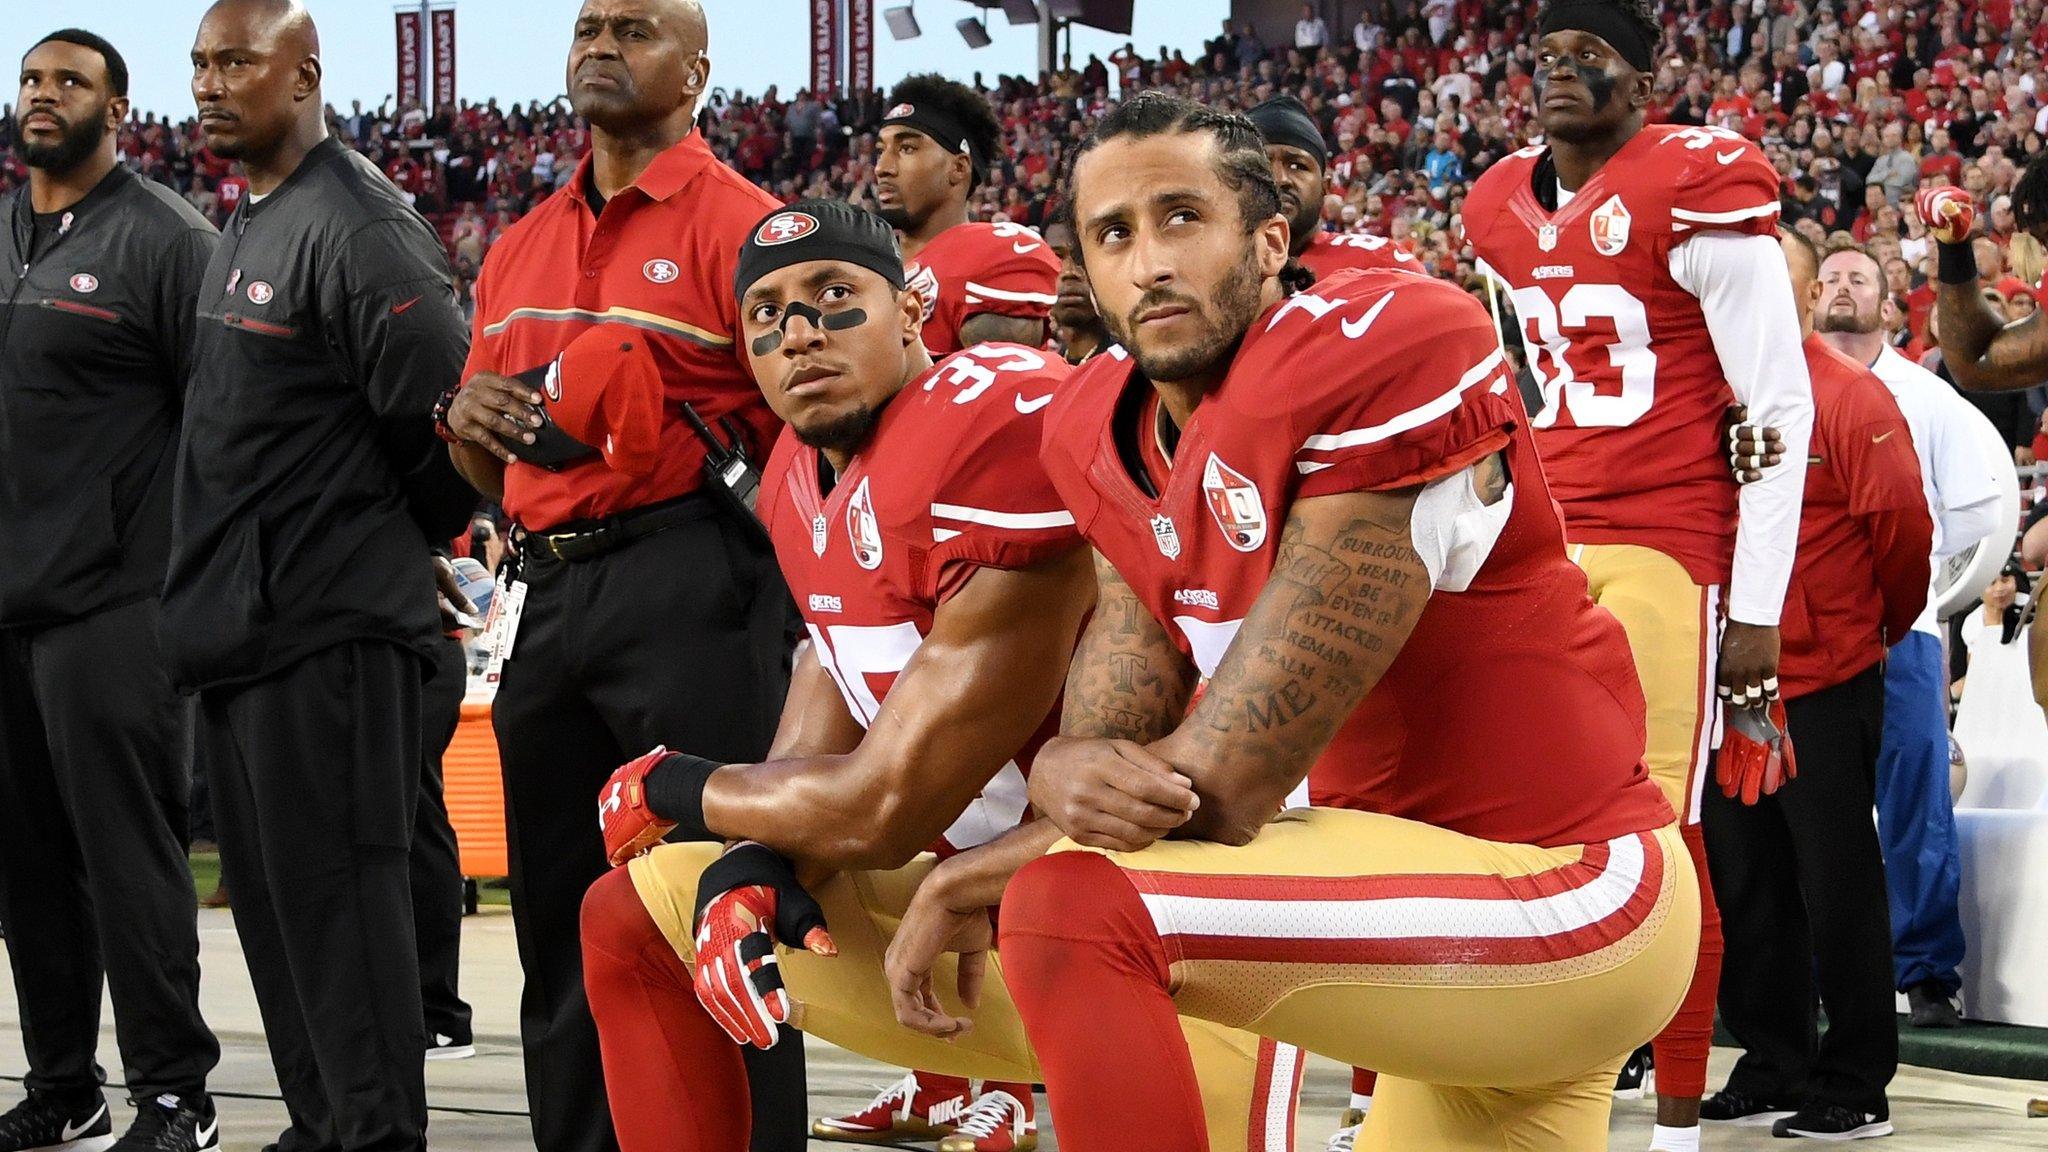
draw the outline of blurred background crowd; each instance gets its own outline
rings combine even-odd
[[[2000,307],[2017,320],[2040,307],[2043,248],[2014,227],[2010,196],[2021,169],[2048,135],[2048,29],[2041,0],[1943,0],[1934,4],[1687,0],[1661,6],[1664,34],[1651,121],[1729,128],[1761,143],[1781,173],[1786,217],[1821,244],[1837,233],[1876,246],[1888,273],[1890,338],[1905,353],[1939,367],[1931,325],[1934,247],[1906,202],[1923,182],[1958,183],[1975,195],[1989,228],[1978,242],[1980,268]],[[1533,7],[1468,0],[1376,0],[1347,28],[1333,28],[1305,6],[1293,43],[1264,44],[1248,25],[1226,24],[1206,43],[1071,59],[1042,76],[973,76],[1003,120],[1006,148],[975,202],[979,218],[1040,226],[1055,205],[1061,164],[1097,114],[1121,93],[1154,86],[1241,110],[1283,91],[1301,97],[1323,128],[1331,158],[1324,228],[1387,237],[1415,254],[1431,273],[1479,287],[1459,221],[1465,190],[1490,164],[1531,139],[1533,111],[1529,25]],[[488,247],[519,217],[569,179],[589,140],[565,103],[468,103],[436,116],[387,99],[375,108],[328,109],[332,130],[376,162],[442,231],[465,299]],[[771,87],[761,94],[714,89],[699,119],[721,158],[783,200],[830,195],[870,206],[881,93],[820,95]],[[196,123],[139,111],[119,141],[124,162],[176,189],[216,223],[225,222],[247,184],[200,143]],[[2048,450],[2041,424],[2048,388],[2022,394],[1974,396],[2025,465]],[[27,177],[11,148],[12,114],[0,121],[0,190]]]

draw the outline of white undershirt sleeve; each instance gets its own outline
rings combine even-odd
[[[1993,465],[2009,454],[2004,443],[1988,420],[1958,393],[1948,390],[1931,412],[1940,427],[1930,454],[1938,500],[1940,537],[1935,559],[1945,559],[1985,539],[2005,524],[2004,491]]]
[[[1748,407],[1750,423],[1776,428],[1783,440],[1784,460],[1740,490],[1738,527],[1728,608],[1730,620],[1757,626],[1778,625],[1795,557],[1813,417],[1811,389],[1789,275],[1779,243],[1773,236],[1706,231],[1675,247],[1670,257],[1670,270],[1677,283],[1699,299],[1723,372],[1738,402]]]

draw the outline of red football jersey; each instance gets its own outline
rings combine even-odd
[[[1546,407],[1532,422],[1550,482],[1565,511],[1567,534],[1574,543],[1635,543],[1653,547],[1679,560],[1699,584],[1727,584],[1734,550],[1737,494],[1722,445],[1724,411],[1733,401],[1699,303],[1671,274],[1672,252],[1698,231],[1727,231],[1770,236],[1779,216],[1779,176],[1760,150],[1739,135],[1712,128],[1655,126],[1643,128],[1556,213],[1545,210],[1531,186],[1545,150],[1527,147],[1503,159],[1481,177],[1466,199],[1463,221],[1468,238],[1487,269],[1507,285]]]
[[[783,574],[799,608],[819,660],[840,690],[850,713],[865,726],[872,723],[895,680],[931,629],[937,609],[981,567],[1026,567],[1082,543],[1037,457],[1045,404],[1070,369],[1059,359],[1019,345],[987,344],[954,355],[908,385],[884,408],[869,439],[827,493],[820,479],[821,456],[785,430],[769,460],[757,506],[768,526]],[[1025,773],[1038,747],[1058,730],[1059,708],[1055,705],[1036,734],[945,833],[941,853],[984,843],[1018,824],[1026,812]]]
[[[1044,440],[1047,469],[1085,537],[1112,563],[1204,676],[1213,675],[1271,574],[1288,510],[1298,498],[1405,487],[1446,476],[1495,451],[1507,451],[1514,500],[1503,533],[1468,588],[1432,594],[1410,639],[1382,680],[1352,714],[1308,776],[1313,803],[1388,813],[1489,839],[1555,846],[1600,841],[1665,825],[1674,816],[1644,767],[1645,705],[1625,638],[1615,618],[1591,604],[1584,575],[1566,557],[1562,533],[1505,359],[1485,311],[1458,288],[1434,279],[1381,271],[1341,272],[1266,311],[1245,338],[1223,383],[1205,398],[1179,436],[1169,480],[1156,500],[1134,482],[1119,451],[1111,419],[1129,390],[1149,387],[1120,348],[1084,364],[1057,393]]]
[[[1348,269],[1391,268],[1420,273],[1423,267],[1415,257],[1387,238],[1366,234],[1336,234],[1319,231],[1309,245],[1296,259],[1320,278]]]
[[[1024,225],[969,222],[949,228],[929,243],[905,267],[907,283],[919,292],[924,304],[923,343],[936,360],[961,350],[960,329],[969,317],[983,313],[1046,320],[1056,298],[1059,263],[1039,235]]]

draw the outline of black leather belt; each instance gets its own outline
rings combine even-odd
[[[684,524],[720,515],[719,507],[701,493],[692,493],[678,499],[634,509],[601,520],[571,521],[547,533],[521,530],[518,541],[522,556],[528,559],[548,559],[566,562],[583,562],[612,553],[633,542]]]

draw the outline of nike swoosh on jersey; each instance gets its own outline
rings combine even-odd
[[[401,315],[419,302],[422,296],[416,296],[393,306],[391,310],[391,315]]]
[[[1364,315],[1356,320],[1343,320],[1340,325],[1342,332],[1347,338],[1355,340],[1361,338],[1376,320],[1378,316],[1391,301],[1393,293],[1389,292]]]
[[[1037,243],[1030,243],[1028,244],[1019,242],[1012,245],[1014,253],[1020,255],[1026,254],[1042,246]]]
[[[76,1139],[95,1125],[107,1112],[108,1105],[103,1101],[99,1109],[83,1121],[75,1126],[71,1122],[67,1121],[62,1130],[60,1143],[68,1143]]]
[[[1716,158],[1719,163],[1724,166],[1732,163],[1742,156],[1742,151],[1739,149],[1734,151],[1725,153],[1716,153]]]
[[[1028,401],[1020,395],[1016,397],[1014,402],[1017,412],[1024,414],[1034,413],[1047,406],[1054,398],[1053,394],[1048,394]]]
[[[1880,435],[1874,436],[1872,440],[1872,444],[1880,444],[1893,435],[1896,429]]]

